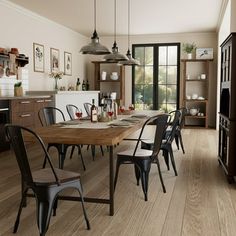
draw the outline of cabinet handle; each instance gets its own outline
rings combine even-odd
[[[29,101],[22,101],[19,103],[24,104],[29,104],[31,102]]]
[[[51,102],[53,100],[49,99],[46,99],[45,102]]]
[[[24,114],[22,115],[19,116],[23,118],[26,117],[30,117],[32,115],[30,114]]]
[[[43,103],[45,101],[43,100],[37,100],[36,103]]]

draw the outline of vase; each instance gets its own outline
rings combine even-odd
[[[192,53],[188,53],[187,55],[187,59],[192,59]]]
[[[54,79],[54,90],[57,91],[58,89],[58,79]]]

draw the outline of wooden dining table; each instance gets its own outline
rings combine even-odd
[[[105,204],[109,204],[109,212],[111,216],[114,215],[114,166],[113,147],[132,134],[141,128],[146,119],[139,119],[139,122],[134,123],[130,126],[126,127],[120,127],[98,128],[73,128],[59,124],[51,126],[36,128],[34,130],[42,139],[46,143],[54,143],[61,144],[61,149],[59,155],[59,167],[63,169],[63,164],[65,159],[66,151],[68,144],[71,145],[75,144],[84,145],[106,145],[109,149],[109,198],[107,199],[98,198],[84,197],[84,201],[88,202],[101,203]],[[64,196],[59,196],[59,199],[77,201],[81,201],[80,197]],[[149,113],[157,115],[158,113],[157,111],[154,113]]]

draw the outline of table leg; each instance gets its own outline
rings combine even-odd
[[[114,174],[113,157],[113,146],[109,146],[109,170],[110,168],[109,172],[110,178],[109,177],[110,184],[109,182],[110,186],[109,194],[110,196],[109,195],[110,207],[110,215],[113,216],[114,214]]]
[[[62,169],[63,169],[64,165],[64,161],[65,159],[68,146],[69,145],[63,144],[58,144],[59,160],[59,168]]]

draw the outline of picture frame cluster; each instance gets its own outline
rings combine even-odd
[[[44,45],[37,43],[33,43],[33,56],[34,72],[39,72],[44,73],[45,71],[45,56]],[[60,69],[60,53],[59,49],[54,48],[50,48],[50,71],[52,72],[59,71]],[[72,53],[65,51],[64,52],[64,74],[67,75],[71,76],[72,74]]]

